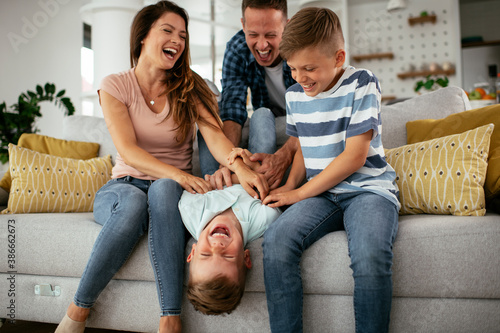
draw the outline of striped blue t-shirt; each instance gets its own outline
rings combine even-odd
[[[310,180],[322,171],[339,155],[344,151],[346,139],[373,130],[373,134],[367,158],[363,167],[328,191],[335,193],[341,193],[361,191],[370,191],[381,195],[393,202],[399,207],[398,194],[398,189],[395,181],[396,175],[393,168],[386,162],[381,137],[382,126],[380,115],[380,103],[381,97],[380,88],[377,78],[368,70],[347,67],[339,80],[332,88],[313,97],[307,96],[299,84],[295,84],[288,89],[286,95],[287,121],[287,134],[299,138],[306,169],[307,179]]]

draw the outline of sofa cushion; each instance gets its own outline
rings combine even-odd
[[[396,170],[396,181],[399,188],[401,207],[400,214],[419,214],[423,213],[436,214],[471,215],[481,216],[485,214],[485,202],[483,185],[486,177],[487,161],[491,134],[495,125],[490,124],[463,133],[444,137],[391,149],[386,150],[386,161]]]
[[[500,213],[500,104],[498,104],[476,109],[470,110],[451,115],[442,119],[430,119],[411,121],[406,124],[408,143],[414,143],[463,132],[492,122],[495,126],[491,137],[488,161],[488,168],[484,187],[486,199],[486,208],[496,209]]]
[[[397,103],[390,105],[385,105],[381,107],[382,132],[381,136],[384,148],[395,148],[406,144],[407,135],[405,126],[407,122],[420,119],[439,119],[455,113],[470,109],[470,103],[463,89],[458,87],[450,86]]]
[[[394,247],[394,297],[429,297],[500,298],[500,241],[500,215],[489,213],[483,217],[460,217],[448,215],[414,215],[400,216],[399,230]],[[92,213],[71,213],[71,219],[68,214],[48,213],[9,215],[16,223],[17,273],[22,276],[26,274],[80,278],[82,274],[95,241],[101,229],[100,225],[94,222]],[[304,253],[301,263],[305,294],[352,295],[353,282],[349,256],[347,250],[347,239],[345,231],[338,231],[327,235],[314,244]],[[154,275],[149,258],[147,237],[143,236],[128,260],[114,278],[119,280],[154,281]],[[248,244],[252,258],[253,266],[247,274],[246,292],[264,292],[261,238]],[[7,259],[0,262],[0,271],[8,272]],[[7,239],[7,228],[0,228],[0,240]],[[192,239],[186,247],[186,254],[190,247]]]
[[[110,178],[112,166],[110,156],[85,160],[65,158],[44,154],[28,149],[9,144],[9,165],[12,177],[12,184],[7,207],[2,213],[69,212],[83,212],[92,210],[95,194],[99,188],[105,184]]]
[[[97,143],[63,140],[42,135],[29,133],[23,133],[19,139],[17,145],[26,148],[42,153],[44,153],[61,157],[65,157],[77,159],[87,159],[97,157],[99,150],[99,144]],[[11,176],[9,170],[7,170],[0,181],[0,186],[8,192],[10,191],[11,181]]]

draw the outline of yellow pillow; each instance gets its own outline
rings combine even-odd
[[[495,126],[490,124],[470,131],[458,134],[386,150],[386,161],[395,169],[397,184],[399,188],[401,207],[400,214],[418,214],[422,213],[437,214],[467,215],[481,216],[485,214],[485,199],[483,186],[488,165],[487,161],[491,134]]]
[[[25,133],[21,135],[16,146],[27,148],[42,153],[44,153],[61,157],[66,157],[76,159],[86,159],[93,158],[98,156],[100,146],[98,143],[73,141],[58,139],[42,135],[29,133]],[[8,170],[0,181],[0,186],[8,192],[10,191],[11,181],[11,176]]]
[[[9,143],[9,165],[12,177],[12,184],[7,207],[2,213],[33,213],[56,212],[85,212],[92,211],[95,194],[110,178],[112,166],[110,156],[85,160],[65,158],[41,153],[24,148]]]
[[[488,168],[484,186],[487,208],[491,208],[497,210],[500,214],[500,104],[496,104],[490,106],[461,112],[436,120],[431,119],[411,121],[406,124],[407,132],[407,143],[409,144],[428,140],[449,135],[456,134],[488,124],[493,123],[495,128],[491,136],[488,164]],[[496,204],[492,203],[496,200]]]

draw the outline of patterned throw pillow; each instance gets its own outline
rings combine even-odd
[[[100,147],[99,143],[64,140],[42,135],[29,133],[23,133],[19,139],[17,146],[27,148],[42,153],[44,153],[61,157],[65,157],[77,159],[90,159],[98,156]],[[0,181],[0,186],[8,192],[10,191],[11,181],[11,176],[8,170]]]
[[[92,211],[95,194],[110,178],[112,166],[110,156],[85,160],[66,158],[40,153],[24,148],[9,143],[9,164],[12,177],[12,183],[7,208],[1,213],[33,213],[56,212],[85,212]]]
[[[395,170],[397,176],[396,180],[400,191],[401,215],[426,213],[433,214],[470,215],[481,216],[485,214],[485,197],[483,187],[487,169],[487,162],[490,140],[494,125],[490,124],[466,132],[386,150],[386,160]]]
[[[500,104],[496,104],[485,107],[461,112],[453,114],[441,119],[429,119],[406,122],[407,134],[407,141],[409,144],[433,139],[449,135],[458,134],[482,126],[493,123],[495,128],[491,136],[488,163],[488,168],[484,185],[486,204],[487,209],[491,209],[500,213]]]

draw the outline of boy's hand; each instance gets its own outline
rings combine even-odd
[[[300,201],[303,199],[300,194],[300,190],[298,189],[293,190],[289,191],[284,191],[283,186],[273,191],[263,200],[263,204],[268,206],[272,208],[275,208],[283,206],[288,206]]]

